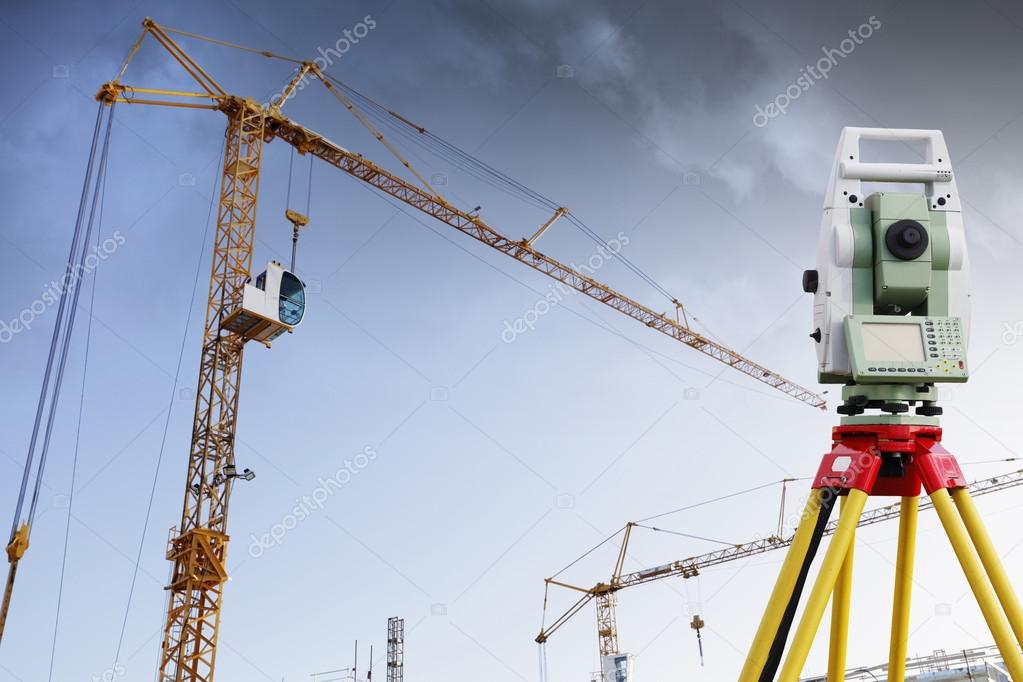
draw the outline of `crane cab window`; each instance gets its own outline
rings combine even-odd
[[[282,275],[279,300],[279,318],[282,323],[293,326],[298,324],[304,315],[305,299],[305,293],[303,284],[295,275],[285,271]]]

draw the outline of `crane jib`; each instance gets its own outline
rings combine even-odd
[[[278,114],[268,127],[276,136],[293,145],[302,153],[309,153],[425,213],[600,302],[684,343],[719,361],[723,362],[771,387],[812,406],[825,410],[827,402],[820,396],[743,357],[734,351],[702,336],[689,328],[656,312],[542,253],[521,241],[514,241],[502,235],[479,218],[455,208],[443,200],[374,164],[365,158],[342,147]]]

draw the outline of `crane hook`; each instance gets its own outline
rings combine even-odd
[[[704,654],[702,644],[702,639],[701,630],[705,627],[705,623],[699,614],[695,614],[690,624],[691,629],[695,630],[697,638],[701,664],[701,667],[704,667]]]
[[[309,220],[308,216],[299,213],[290,209],[286,209],[285,214],[286,219],[292,223],[293,227],[292,252],[290,270],[293,274],[296,268],[297,246],[300,229],[308,224]]]

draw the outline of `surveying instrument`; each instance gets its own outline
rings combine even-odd
[[[899,496],[901,505],[887,682],[904,682],[918,508],[921,489],[929,496],[1012,679],[1023,682],[1023,610],[972,498],[955,457],[942,447],[937,385],[968,380],[969,270],[959,196],[943,135],[937,130],[843,129],[830,178],[819,238],[816,269],[803,273],[803,290],[814,295],[814,331],[820,382],[843,385],[840,424],[832,429],[832,450],[822,459],[810,496],[742,670],[739,682],[797,682],[830,599],[832,605],[827,682],[844,681],[852,584],[854,534],[869,496]],[[881,141],[925,146],[925,163],[862,162],[862,141]],[[833,507],[840,506],[839,522],[809,593],[801,618],[795,623],[799,603]],[[925,193],[879,192],[863,197],[863,181],[888,184],[923,183]]]

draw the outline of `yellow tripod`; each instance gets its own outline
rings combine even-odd
[[[833,602],[827,682],[844,682],[853,566],[853,542],[856,529],[869,496],[902,496],[887,682],[904,682],[919,495],[923,488],[931,500],[1013,681],[1023,682],[1023,609],[972,499],[955,458],[940,445],[940,427],[902,424],[842,426],[833,429],[833,450],[823,459],[810,496],[739,678],[739,682],[797,682],[828,605]],[[836,500],[841,499],[839,522],[786,653],[785,648],[803,589]]]

